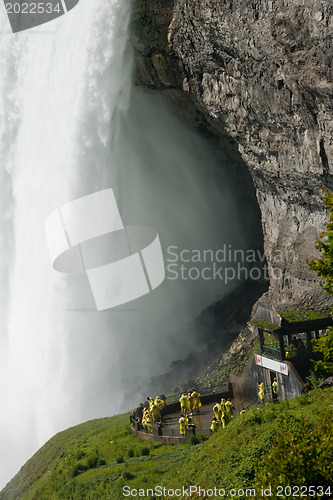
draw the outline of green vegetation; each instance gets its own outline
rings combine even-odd
[[[333,374],[333,333],[332,328],[330,328],[328,334],[319,338],[319,339],[313,342],[313,351],[319,355],[319,359],[313,361],[314,369],[318,375],[329,376]]]
[[[311,260],[307,260],[309,267],[316,272],[319,277],[323,278],[324,282],[320,284],[327,294],[333,295],[333,193],[325,189],[324,194],[324,203],[329,211],[329,220],[326,224],[327,231],[322,232],[315,245],[321,254],[320,258],[315,258]],[[329,327],[327,336],[322,337],[313,342],[313,350],[317,355],[317,359],[313,361],[316,374],[321,375],[328,376],[333,374],[333,328]]]
[[[332,454],[333,450],[332,425],[332,413],[328,411],[322,420],[313,424],[303,421],[299,429],[293,432],[280,430],[278,437],[274,441],[270,453],[266,456],[264,466],[258,475],[260,483],[266,487],[271,486],[275,491],[278,486],[311,485],[321,486],[325,491],[332,483]]]
[[[152,441],[144,441],[132,435],[129,424],[129,414],[90,421],[78,426],[59,433],[42,447],[21,470],[18,474],[1,493],[1,500],[18,499],[22,500],[43,499],[52,499],[56,500],[77,499],[87,500],[122,498],[122,486],[130,481],[143,487],[150,482],[158,484],[167,470],[179,462],[190,452],[192,447],[185,445],[174,447],[161,445],[163,443]]]
[[[326,295],[327,294],[333,295],[333,195],[330,191],[324,190],[324,203],[329,212],[329,220],[325,225],[327,230],[321,233],[319,239],[316,241],[315,246],[319,251],[321,255],[320,258],[315,258],[307,261],[309,268],[315,271],[319,277],[323,278],[323,282],[319,285],[325,290]]]
[[[190,444],[179,446],[165,446],[158,442],[141,440],[130,433],[128,415],[124,415],[88,422],[58,434],[40,449],[1,493],[1,500],[21,499],[62,500],[123,499],[123,487],[127,485],[134,489],[153,488],[158,485],[168,488],[198,486],[205,488],[257,488],[278,482],[283,485],[293,484],[318,485],[325,486],[332,476],[333,428],[332,388],[324,390],[317,390],[277,405],[271,404],[263,405],[259,409],[255,408],[236,418],[226,429],[222,429],[207,440],[200,436]],[[233,498],[244,498],[240,495]]]
[[[293,473],[285,465],[293,451],[298,453],[299,466],[309,460],[310,465],[317,459],[317,471],[323,470],[323,474],[318,471],[317,480],[327,482],[332,476],[333,471],[331,462],[327,462],[328,457],[333,454],[333,441],[332,437],[333,425],[332,396],[333,390],[324,392],[316,391],[285,402],[278,405],[269,404],[265,407],[252,409],[238,418],[224,430],[211,437],[207,443],[186,459],[180,471],[180,475],[187,485],[198,484],[206,488],[216,487],[225,489],[259,487],[263,484],[268,486],[270,482],[265,479],[269,471],[275,473],[283,484],[287,484]],[[313,450],[311,446],[302,448],[297,446],[297,437],[304,436],[304,442],[308,439],[315,445],[316,438],[321,432],[325,433],[323,437],[325,441],[325,450],[322,463],[321,453],[312,456]],[[275,458],[279,453],[274,451],[273,459],[275,468],[273,472],[268,460],[273,450],[278,449],[278,444],[283,442],[279,435],[290,436],[288,453],[280,464],[275,463]],[[293,474],[301,474],[297,464],[297,457],[293,457],[296,470]],[[305,477],[302,484],[322,484],[317,482],[309,483]],[[176,479],[171,484],[176,487]],[[303,435],[305,427],[308,434]],[[309,437],[314,430],[313,439]],[[315,481],[314,473],[310,478]],[[316,450],[321,446],[318,442]]]
[[[264,342],[264,346],[266,346],[275,349],[275,350],[279,350],[279,342],[277,337],[276,336],[265,331],[263,333]]]
[[[216,362],[205,370],[205,375],[199,379],[200,388],[203,387],[208,393],[211,389],[211,387],[221,386],[227,388],[228,383],[231,373],[238,375],[242,375],[245,371],[249,362],[259,350],[259,340],[257,336],[250,341],[246,343],[246,347],[245,349],[243,343],[238,350],[232,352],[230,351],[225,352],[223,356]]]
[[[283,319],[287,320],[289,322],[298,322],[316,320],[320,319],[324,319],[328,316],[323,313],[319,311],[303,310],[290,310],[292,311],[279,312]]]
[[[260,318],[252,318],[250,322],[265,330],[272,331],[279,330],[280,328],[279,326],[269,322]]]

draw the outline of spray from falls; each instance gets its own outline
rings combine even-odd
[[[131,87],[131,55],[128,50],[127,35],[131,0],[82,0],[72,12],[44,26],[14,35],[10,33],[5,13],[1,12],[0,59],[4,74],[0,82],[0,153],[1,211],[0,216],[1,270],[1,348],[0,385],[2,408],[0,416],[0,482],[4,484],[45,440],[59,430],[83,421],[133,407],[146,393],[138,394],[138,401],[124,401],[123,393],[131,383],[166,371],[171,361],[192,351],[195,347],[181,332],[183,326],[228,289],[218,280],[168,279],[154,292],[121,307],[100,313],[96,312],[85,275],[63,275],[52,270],[45,241],[44,224],[49,214],[67,202],[110,187],[114,189],[123,220],[128,225],[151,226],[158,231],[166,258],[170,247],[181,249],[217,249],[226,243],[239,248],[246,247],[233,193],[234,189],[221,166],[223,159],[212,152],[210,144],[185,126],[170,110],[164,96]]]

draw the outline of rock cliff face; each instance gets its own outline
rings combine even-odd
[[[194,110],[192,118],[203,123],[218,136],[234,140],[252,176],[259,204],[270,277],[270,295],[276,305],[321,306],[327,301],[318,287],[315,275],[307,269],[305,259],[314,255],[314,242],[321,231],[327,215],[323,207],[322,187],[333,188],[333,80],[332,76],[333,34],[333,3],[329,0],[134,0],[132,31],[136,57],[135,80],[137,84],[162,89],[176,89],[179,102],[190,102]]]

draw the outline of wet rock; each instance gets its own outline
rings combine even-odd
[[[188,114],[192,119],[211,129],[227,143],[228,138],[234,140],[252,176],[260,209],[271,285],[269,294],[278,307],[287,303],[289,307],[324,306],[332,300],[324,296],[313,272],[308,270],[305,260],[315,255],[314,242],[322,230],[327,216],[322,201],[322,187],[333,188],[333,89],[332,66],[333,4],[324,0],[263,0],[259,1],[231,0],[220,2],[213,0],[136,0],[134,4],[133,41],[136,58],[135,80],[137,84],[162,89],[175,88],[180,103],[190,103],[196,111]],[[185,95],[191,96],[190,102],[183,99]]]

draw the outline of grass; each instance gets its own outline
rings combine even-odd
[[[279,313],[283,319],[287,320],[289,322],[297,322],[308,321],[327,318],[327,315],[319,311],[303,310],[294,310],[290,311],[280,312]]]
[[[252,318],[250,322],[265,330],[272,331],[279,330],[280,328],[280,326],[274,324],[260,318]]]
[[[251,410],[235,419],[226,429],[221,430],[206,441],[199,439],[191,444],[179,446],[165,446],[158,442],[141,440],[130,433],[128,414],[88,422],[58,434],[42,447],[28,462],[0,494],[1,500],[36,500],[56,500],[123,499],[123,487],[129,484],[132,489],[144,489],[162,485],[168,488],[197,485],[208,488],[245,488],[256,487],[277,436],[281,433],[287,433],[292,444],[294,435],[302,434],[305,427],[309,436],[312,428],[325,422],[325,432],[333,435],[333,411],[332,404],[333,388],[325,390],[316,390],[293,400],[276,405],[270,404]],[[320,466],[320,455],[316,459]]]
[[[125,482],[129,480],[128,474],[132,474],[135,482],[145,484],[147,478],[159,480],[161,474],[161,470],[168,469],[169,463],[173,463],[184,457],[184,452],[190,452],[189,446],[167,447],[158,442],[141,440],[132,435],[129,425],[129,413],[118,416],[90,421],[60,433],[47,442],[27,463],[18,474],[1,493],[1,500],[14,499],[27,500],[39,498],[44,499],[55,499],[80,498],[84,499],[95,498],[110,498],[109,485],[119,494],[119,487]]]
[[[269,404],[259,408],[254,408],[238,418],[224,430],[220,431],[213,436],[192,455],[188,456],[178,473],[184,483],[188,485],[195,484],[207,488],[241,489],[242,488],[259,487],[259,479],[276,438],[280,433],[285,434],[297,435],[302,432],[304,425],[309,429],[322,422],[329,426],[326,436],[333,431],[333,413],[332,402],[333,388],[325,392],[315,391],[292,400],[277,405]],[[174,487],[178,486],[175,478],[170,484]],[[331,454],[333,451],[333,444],[331,440]],[[320,463],[320,455],[315,458]],[[329,414],[325,413],[329,407]],[[278,473],[277,466],[274,471]],[[288,459],[287,453],[284,460]],[[289,452],[293,452],[291,446]]]
[[[264,331],[263,333],[264,341],[264,346],[270,347],[274,349],[279,350],[279,342],[277,337],[273,334],[267,333],[269,332]]]

